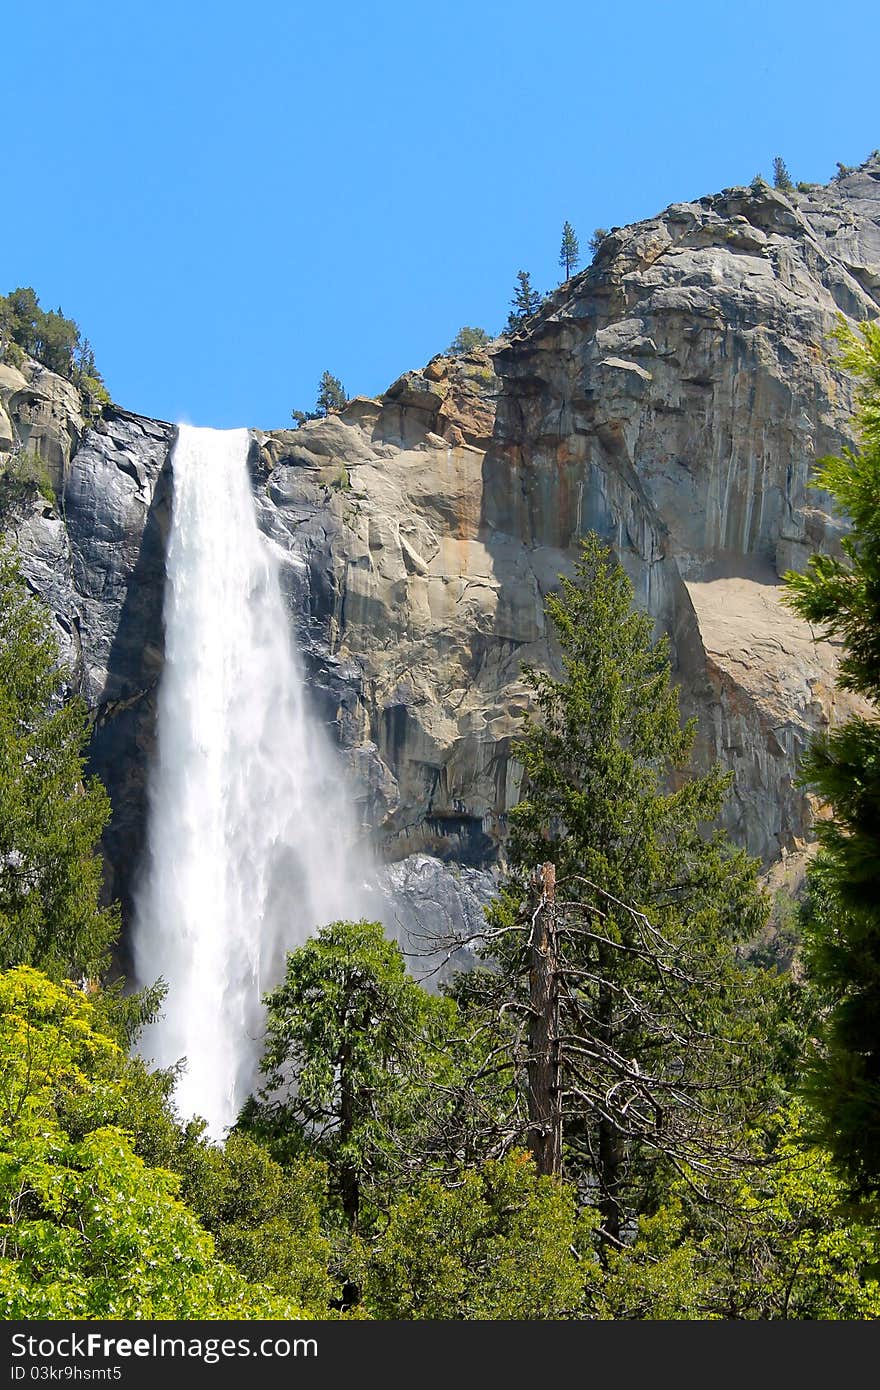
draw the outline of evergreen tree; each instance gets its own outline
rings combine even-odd
[[[74,320],[66,318],[61,309],[44,312],[32,287],[19,287],[0,299],[0,346],[8,356],[10,342],[16,350],[27,354],[53,371],[80,384],[77,379],[88,375],[90,393],[100,398],[98,404],[106,403],[107,397],[100,374],[97,370],[91,346],[82,340],[80,329]],[[84,357],[88,371],[82,370]]]
[[[751,860],[730,850],[722,832],[708,833],[730,779],[717,767],[702,777],[683,777],[696,730],[681,725],[665,640],[653,643],[651,618],[632,609],[632,585],[597,538],[585,540],[575,577],[546,601],[562,654],[562,679],[524,667],[537,708],[514,752],[525,770],[523,798],[511,813],[510,868],[502,898],[492,910],[486,948],[497,964],[468,983],[472,1007],[481,996],[485,1011],[521,1011],[517,1064],[528,1098],[528,1139],[541,1171],[558,1171],[578,1182],[583,1195],[601,1207],[603,1239],[613,1246],[630,1219],[655,1201],[661,1174],[687,1162],[703,1173],[724,1171],[743,1154],[742,1124],[773,1062],[757,1052],[765,992],[774,990],[769,974],[739,968],[734,945],[756,934],[767,913]]]
[[[590,239],[589,246],[594,255],[598,252],[602,242],[608,235],[608,230],[603,227],[597,227],[594,231]]]
[[[0,317],[3,323],[5,335],[27,354],[34,355],[37,348],[38,336],[37,323],[41,312],[38,299],[32,287],[19,287],[0,300]]]
[[[331,1189],[352,1232],[364,1224],[364,1197],[390,1181],[388,1175],[406,1164],[406,1133],[417,1127],[427,1085],[445,1070],[444,1043],[454,1004],[426,993],[407,973],[399,946],[385,938],[380,923],[334,922],[288,956],[284,982],[267,996],[268,1016],[264,1059],[265,1089],[245,1107],[240,1124],[244,1130],[265,1143],[281,1163],[302,1152],[314,1153],[330,1164]]]
[[[324,416],[332,411],[341,411],[347,403],[347,398],[344,387],[338,378],[325,371],[322,375],[317,399],[316,408],[319,415]]]
[[[33,964],[50,976],[99,976],[107,966],[109,949],[119,929],[116,910],[100,907],[101,867],[96,848],[110,812],[108,797],[96,779],[84,781],[84,752],[90,733],[84,702],[69,696],[48,614],[26,593],[10,552],[0,550],[0,968],[22,963]]]
[[[580,262],[579,242],[571,225],[567,220],[564,224],[559,259],[560,266],[564,269],[566,282],[570,277],[573,271]]]
[[[517,274],[517,284],[514,296],[511,302],[511,310],[509,314],[506,330],[509,334],[517,332],[527,319],[536,313],[541,303],[541,294],[532,287],[529,272],[521,270]]]
[[[54,372],[68,378],[73,375],[75,355],[80,341],[79,330],[75,322],[65,318],[60,308],[54,311],[42,312],[38,315],[35,347],[34,354],[40,362]]]
[[[774,187],[778,190],[785,192],[789,192],[793,190],[794,186],[784,161],[780,156],[776,156],[773,161],[774,173]]]
[[[342,410],[348,401],[345,390],[340,380],[325,370],[320,380],[315,409],[307,412],[296,410],[291,411],[291,418],[297,426],[326,417],[328,413]]]
[[[821,1048],[810,1067],[807,1089],[821,1119],[824,1137],[857,1193],[880,1196],[880,724],[876,712],[880,696],[880,326],[865,323],[859,336],[841,326],[842,362],[860,380],[855,422],[861,448],[819,460],[814,484],[831,495],[839,511],[850,520],[851,530],[842,543],[843,556],[813,555],[805,574],[787,574],[791,606],[825,635],[843,644],[838,684],[875,705],[871,717],[852,717],[826,736],[814,739],[802,768],[802,777],[830,808],[830,818],[817,821],[816,832],[821,849],[811,876],[811,908],[805,920],[805,953],[811,977],[826,999],[828,1010]]]

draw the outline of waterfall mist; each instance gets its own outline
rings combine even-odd
[[[139,1051],[163,1067],[187,1058],[174,1095],[182,1116],[203,1115],[215,1140],[233,1123],[256,1078],[263,1018],[261,994],[281,979],[285,953],[331,919],[360,916],[367,901],[341,765],[326,733],[309,714],[302,675],[271,545],[258,528],[247,466],[248,431],[219,431],[181,426],[173,455],[174,500],[164,599],[165,663],[158,696],[157,748],[150,777],[147,862],[136,904],[135,975],[144,985],[162,976],[169,985],[161,1016],[144,1034]]]

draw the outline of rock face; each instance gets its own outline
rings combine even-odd
[[[791,779],[806,738],[847,708],[834,689],[834,652],[780,604],[780,575],[840,541],[828,498],[806,487],[815,457],[850,444],[851,384],[836,368],[828,335],[840,313],[856,322],[880,311],[880,160],[874,158],[848,178],[800,194],[733,188],[606,236],[591,267],[562,286],[521,334],[459,359],[440,357],[398,379],[380,399],[355,398],[339,413],[294,430],[253,434],[251,469],[260,524],[277,548],[317,710],[336,729],[364,824],[414,921],[440,914],[469,920],[487,894],[520,780],[509,749],[529,700],[519,673],[523,660],[552,668],[556,659],[542,615],[545,596],[573,565],[578,537],[592,527],[611,543],[660,629],[669,631],[685,708],[699,717],[699,761],[719,758],[736,773],[727,817],[739,840],[770,864],[808,838],[812,808]],[[115,815],[106,844],[111,889],[127,902],[143,839],[144,772],[153,736],[154,694],[162,662],[163,558],[171,495],[171,426],[113,410],[89,430],[58,379],[29,367],[24,374],[0,368],[0,448],[24,436],[50,462],[61,512],[37,502],[15,522],[30,583],[50,601],[97,721],[92,761],[111,791]]]

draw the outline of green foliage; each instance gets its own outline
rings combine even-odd
[[[89,997],[87,1019],[102,1045],[90,1055],[78,1084],[59,1071],[52,1076],[52,1103],[58,1122],[73,1143],[80,1143],[95,1131],[109,1127],[124,1131],[136,1156],[150,1169],[170,1170],[178,1176],[177,1194],[205,1230],[213,1236],[216,1254],[251,1282],[257,1282],[322,1317],[336,1289],[328,1274],[329,1246],[319,1231],[319,1211],[325,1200],[326,1174],[321,1164],[307,1158],[283,1171],[264,1151],[243,1135],[233,1135],[222,1149],[205,1141],[201,1121],[177,1122],[171,1100],[173,1073],[150,1073],[138,1057],[129,1058],[121,1045],[118,1004],[102,991]]]
[[[108,797],[96,779],[84,780],[84,752],[90,733],[85,703],[68,692],[48,614],[27,594],[9,551],[0,552],[0,968],[22,963],[35,965],[51,977],[102,975],[119,926],[116,910],[100,907],[101,867],[96,850],[110,811]]]
[[[39,454],[28,450],[20,450],[9,456],[4,464],[0,466],[0,525],[7,522],[38,494],[53,507],[58,506],[46,464]]]
[[[564,269],[566,281],[570,278],[573,271],[580,262],[580,254],[578,240],[570,223],[566,220],[563,227],[561,246],[559,257],[559,264]]]
[[[347,402],[347,397],[343,385],[339,379],[325,371],[322,375],[319,387],[316,407],[319,414],[324,415],[332,411],[342,410]]]
[[[780,156],[775,156],[773,163],[774,173],[773,184],[776,189],[783,192],[791,192],[795,188],[784,161]]]
[[[800,774],[830,808],[831,816],[817,822],[816,833],[822,848],[809,878],[813,904],[805,925],[805,958],[810,976],[824,998],[827,1010],[820,1048],[809,1065],[806,1088],[821,1117],[824,1137],[858,1193],[877,1196],[880,1191],[880,724],[875,716],[850,718],[827,735],[813,739]],[[840,556],[812,555],[806,574],[786,574],[790,605],[823,634],[843,644],[838,684],[876,704],[880,698],[880,326],[863,324],[858,335],[841,325],[842,362],[859,381],[855,424],[861,449],[820,459],[813,484],[830,494],[837,509],[852,522]]]
[[[246,1106],[239,1124],[283,1163],[310,1151],[330,1163],[331,1193],[352,1230],[362,1224],[364,1190],[372,1196],[390,1182],[390,1174],[407,1165],[407,1139],[418,1129],[428,1082],[449,1070],[442,1043],[455,1009],[453,1003],[430,995],[408,976],[399,946],[385,938],[380,923],[335,921],[287,957],[285,981],[267,996],[268,1016],[263,1071],[267,1078],[266,1088]]]
[[[507,333],[516,333],[530,317],[536,313],[541,304],[541,294],[532,288],[529,272],[521,270],[517,274],[517,285],[514,296],[511,302],[511,310],[509,314],[506,329]]]
[[[19,370],[25,363],[26,355],[22,348],[13,340],[4,338],[0,327],[0,361]]]
[[[599,1320],[630,1321],[636,1320],[661,1321],[706,1319],[719,1315],[708,1312],[707,1282],[703,1272],[701,1251],[686,1220],[680,1203],[673,1198],[653,1214],[640,1216],[635,1232],[625,1245],[604,1252],[602,1279],[595,1280],[587,1292],[585,1315]]]
[[[836,172],[833,180],[838,181],[848,176],[856,171],[854,166],[849,166],[837,160],[836,165]]]
[[[458,332],[447,350],[448,355],[455,356],[465,355],[487,344],[491,341],[489,334],[483,328],[463,326]]]
[[[83,399],[83,411],[87,420],[93,421],[100,417],[103,407],[112,402],[96,366],[93,349],[88,339],[79,340],[74,357],[74,366],[72,377]]]
[[[95,1029],[92,1003],[69,983],[57,985],[27,966],[0,975],[0,1258],[0,1313],[5,1319],[290,1317],[300,1312],[293,1304],[253,1285],[216,1259],[213,1241],[177,1197],[180,1179],[165,1170],[148,1167],[133,1151],[129,1136],[120,1128],[103,1124],[78,1137],[65,1130],[62,1120],[66,1100],[106,1088],[122,1057],[113,1039]]]
[[[736,1183],[719,1195],[724,1206],[699,1244],[705,1306],[726,1318],[828,1320],[877,1318],[880,1313],[880,1286],[876,1278],[880,1253],[880,1231],[846,1213],[846,1188],[834,1173],[826,1151],[809,1143],[810,1118],[799,1106],[792,1106],[773,1120],[772,1148],[764,1161],[743,1172]]]
[[[490,914],[490,943],[499,971],[484,978],[486,1002],[497,1009],[502,994],[523,1006],[533,905],[531,874],[547,860],[555,864],[559,895],[564,1171],[602,1205],[605,1231],[614,1240],[627,1221],[654,1202],[666,1159],[679,1163],[689,1154],[709,1171],[726,1166],[741,1152],[743,1119],[771,1082],[771,1039],[763,1034],[776,989],[771,975],[741,968],[734,947],[758,933],[768,911],[750,859],[730,850],[723,832],[708,833],[730,779],[717,766],[702,777],[684,775],[695,733],[693,722],[682,728],[666,640],[653,642],[651,618],[632,608],[632,585],[598,539],[591,536],[584,542],[574,581],[566,580],[546,604],[561,650],[562,678],[524,667],[535,710],[513,752],[524,768],[523,796],[510,815],[509,870],[504,893]]]
[[[769,969],[789,970],[801,941],[800,920],[800,911],[798,902],[786,888],[778,888],[774,895],[769,919],[758,940],[746,947],[747,958],[754,965]]]
[[[180,1195],[212,1236],[217,1256],[252,1282],[289,1297],[318,1317],[325,1313],[336,1290],[328,1274],[330,1247],[320,1230],[320,1209],[325,1202],[327,1177],[324,1165],[307,1158],[283,1170],[266,1151],[243,1134],[232,1134],[222,1149],[201,1143],[186,1145],[186,1164],[181,1153],[173,1164],[181,1179]]]
[[[505,1158],[462,1173],[456,1186],[448,1187],[431,1180],[417,1182],[392,1204],[384,1230],[364,1257],[363,1298],[373,1318],[408,1320],[545,1320],[576,1316],[587,1281],[600,1275],[592,1249],[592,1221],[588,1215],[578,1215],[572,1189],[536,1173],[529,1155],[516,1151]]]
[[[97,368],[92,348],[75,321],[64,316],[61,309],[46,311],[41,308],[37,296],[32,287],[19,287],[0,299],[0,344],[3,348],[3,359],[19,367],[27,354],[52,371],[74,382],[83,395],[87,418],[94,418],[110,399]]]
[[[298,410],[292,410],[292,419],[297,426],[314,420],[325,418],[329,413],[341,411],[348,402],[344,387],[339,379],[325,371],[320,380],[315,410],[306,412]]]
[[[602,242],[609,234],[608,229],[601,227],[597,227],[594,231],[589,242],[589,246],[594,255],[598,252]]]
[[[761,173],[757,173],[751,182],[750,187],[751,192],[756,195],[762,195],[769,186]]]
[[[38,318],[41,312],[36,294],[31,287],[20,287],[4,297],[0,296],[0,335],[4,342],[13,342],[24,352],[34,356],[38,341]]]
[[[587,1315],[604,1319],[847,1320],[876,1318],[880,1309],[880,1287],[876,1278],[880,1241],[877,1229],[846,1214],[844,1188],[832,1170],[827,1153],[809,1144],[807,1116],[794,1104],[774,1116],[752,1138],[753,1162],[731,1183],[709,1187],[708,1200],[694,1201],[694,1191],[705,1186],[699,1175],[686,1170],[656,1214],[640,1218],[634,1239],[606,1256],[603,1278],[589,1287]]]
[[[765,913],[755,888],[754,865],[741,854],[730,855],[720,832],[708,840],[700,828],[716,817],[731,779],[717,766],[704,776],[682,779],[674,791],[667,788],[668,774],[685,770],[696,734],[695,721],[681,725],[677,690],[671,681],[668,639],[653,641],[651,617],[632,606],[633,590],[628,577],[596,536],[583,540],[574,580],[562,578],[559,594],[550,594],[545,605],[561,650],[563,673],[561,680],[526,665],[524,679],[533,693],[537,716],[528,718],[514,751],[525,772],[524,795],[511,814],[510,859],[521,874],[552,858],[560,878],[587,877],[623,900],[662,911],[671,891],[663,880],[677,859],[676,873],[694,894],[692,912],[717,873],[724,882],[724,898],[710,897],[712,915],[722,912],[727,937],[739,937]]]

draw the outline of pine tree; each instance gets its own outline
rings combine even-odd
[[[316,409],[320,416],[324,416],[331,412],[339,411],[343,409],[348,399],[344,388],[340,380],[326,371],[322,375],[317,400]]]
[[[0,969],[23,963],[35,966],[53,978],[100,975],[107,966],[109,949],[118,932],[117,913],[100,905],[101,865],[96,850],[111,809],[105,791],[95,778],[84,782],[84,753],[90,733],[84,702],[69,695],[48,614],[25,591],[12,556],[0,551]]]
[[[859,378],[858,407],[855,419],[861,449],[820,459],[814,484],[831,495],[839,511],[851,520],[851,530],[842,543],[843,556],[813,555],[806,574],[787,574],[791,606],[825,635],[840,640],[844,649],[838,679],[840,686],[872,702],[875,712],[869,717],[852,717],[826,736],[814,739],[801,772],[832,813],[816,825],[821,850],[811,877],[811,908],[805,923],[805,951],[811,977],[824,994],[829,1010],[821,1049],[811,1067],[807,1090],[820,1116],[826,1140],[857,1193],[880,1195],[880,722],[876,716],[880,693],[880,326],[865,323],[859,336],[842,326],[837,333],[843,347],[841,362]]]
[[[524,795],[511,814],[508,878],[491,916],[487,947],[496,964],[469,987],[487,1010],[522,1017],[517,1064],[528,1098],[528,1139],[541,1172],[561,1171],[601,1208],[603,1238],[612,1246],[657,1190],[660,1170],[687,1164],[705,1174],[727,1170],[743,1152],[742,1122],[763,1086],[762,1067],[772,1070],[766,1054],[758,1055],[765,994],[775,988],[769,975],[740,968],[734,946],[757,932],[767,914],[750,859],[730,849],[723,833],[705,831],[718,814],[729,779],[717,766],[704,776],[683,777],[695,735],[694,724],[681,725],[666,641],[653,642],[651,617],[632,609],[632,585],[597,537],[585,541],[575,577],[546,602],[562,653],[562,678],[523,668],[537,711],[514,750],[524,769]],[[560,1129],[562,1164],[552,1130]]]
[[[520,270],[517,274],[517,284],[514,296],[511,302],[511,310],[509,314],[506,331],[511,334],[517,332],[527,319],[536,313],[541,303],[541,294],[532,288],[529,271]]]
[[[774,173],[774,187],[778,190],[785,192],[789,192],[793,190],[794,186],[784,161],[780,156],[776,156],[773,161]]]
[[[291,417],[296,427],[309,422],[325,418],[329,413],[341,411],[347,403],[348,398],[340,380],[325,370],[320,379],[315,409],[308,411],[294,409],[291,413]]]
[[[569,222],[565,221],[563,229],[559,263],[565,272],[565,280],[569,279],[573,271],[580,262],[579,244],[573,228]]]

